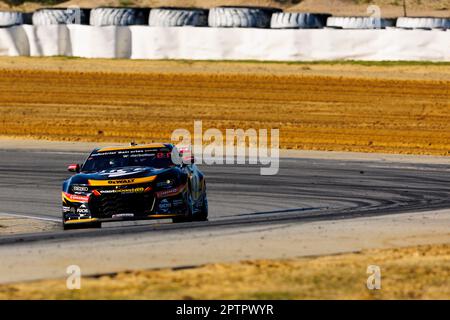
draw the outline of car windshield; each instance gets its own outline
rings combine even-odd
[[[97,172],[110,169],[125,167],[141,167],[164,168],[172,167],[174,165],[171,159],[171,151],[166,148],[164,149],[141,149],[123,150],[95,153],[91,154],[84,164],[82,170],[84,172]]]

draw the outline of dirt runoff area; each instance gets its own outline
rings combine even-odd
[[[179,270],[170,269],[151,271],[128,272],[82,279],[81,290],[68,290],[65,281],[53,280],[0,286],[0,299],[450,299],[450,245],[446,244],[393,249],[371,250],[342,255],[273,261],[265,260],[225,264],[213,264],[191,269]],[[381,277],[380,289],[371,290],[367,289],[367,282],[374,286],[378,283],[367,278],[373,273],[368,273],[368,266],[383,266],[379,269]]]
[[[204,62],[170,61],[89,60],[65,58],[0,58],[0,135],[8,137],[34,138],[51,140],[109,142],[135,142],[169,141],[174,129],[183,128],[193,130],[194,120],[203,120],[203,128],[236,129],[280,128],[280,148],[285,149],[398,153],[409,154],[450,155],[450,64],[390,63],[312,63]]]
[[[5,215],[0,212],[0,236],[5,236],[26,233],[47,232],[59,230],[61,229],[61,225],[54,221],[50,221],[31,219],[25,216],[15,216]]]

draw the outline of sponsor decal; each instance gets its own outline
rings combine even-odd
[[[171,203],[166,199],[163,199],[159,204],[159,210],[164,213],[168,212],[171,207]]]
[[[129,185],[146,183],[154,181],[156,178],[156,176],[150,176],[152,177],[138,178],[123,179],[109,180],[90,180],[88,181],[90,186],[110,186],[119,185],[117,186],[124,185]]]
[[[123,180],[109,180],[108,183],[110,185],[119,185],[132,183],[136,180],[134,179],[127,179]]]
[[[124,148],[118,147],[109,147],[100,149],[98,152],[101,153],[116,151],[128,151],[135,150],[133,151],[139,150],[148,151],[148,149],[158,149],[167,147],[163,144],[157,143],[153,143],[155,144],[141,145],[128,147]]]
[[[115,169],[107,171],[106,170],[99,173],[99,175],[107,176],[109,178],[124,177],[122,176],[134,175],[134,174],[142,172],[146,170],[145,168],[136,168],[132,170]]]
[[[118,214],[112,215],[112,218],[133,218],[134,216],[134,214],[132,213],[126,213],[122,214]]]
[[[175,207],[177,207],[183,205],[183,200],[179,199],[176,199],[172,201],[172,205]]]
[[[173,188],[171,189],[158,192],[156,192],[156,196],[159,198],[161,198],[169,196],[174,196],[179,194],[185,189],[186,185],[183,185],[176,188]]]
[[[63,192],[62,194],[63,198],[64,199],[73,202],[83,202],[81,203],[89,202],[89,196],[74,195]]]
[[[63,206],[62,209],[63,209],[63,213],[66,213],[71,211],[71,208],[69,207]]]
[[[72,190],[75,192],[88,192],[89,190],[89,188],[88,187],[80,186],[72,186]]]
[[[88,208],[84,205],[84,204],[80,206],[77,210],[77,214],[84,215],[88,214],[89,212]]]
[[[144,193],[144,188],[133,188],[129,189],[125,189],[107,190],[103,190],[99,193],[103,194],[107,194],[120,193],[124,194],[139,193]]]

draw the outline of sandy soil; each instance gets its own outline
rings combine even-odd
[[[194,120],[202,119],[204,128],[217,128],[223,130],[230,128],[280,128],[280,148],[287,149],[424,154],[445,156],[450,154],[450,90],[449,65],[419,65],[407,66],[311,65],[267,64],[255,63],[165,62],[95,61],[66,59],[54,64],[52,59],[0,59],[0,124],[0,135],[56,140],[130,142],[168,141],[174,129],[185,128],[192,130]],[[131,65],[133,71],[122,72]]]
[[[71,57],[41,57],[37,58],[25,57],[0,57],[0,70],[11,70],[18,73],[29,71],[55,71],[60,72],[105,73],[136,74],[175,74],[188,75],[193,74],[210,75],[233,75],[240,74],[250,76],[254,75],[267,76],[313,76],[359,78],[401,80],[419,80],[450,81],[450,63],[402,62],[321,62],[310,63],[306,62],[253,62],[239,61],[235,62],[229,61],[176,61],[132,60],[86,59]]]
[[[16,234],[20,234],[42,232],[48,232],[62,229],[60,223],[39,220],[26,218],[27,217],[17,217],[5,216],[0,213],[0,236],[4,236]]]
[[[382,16],[391,17],[404,16],[402,1],[390,0],[359,1],[347,0],[240,0],[129,0],[130,5],[152,7],[166,6],[187,7],[201,7],[208,8],[223,5],[264,6],[268,6],[281,8],[287,11],[318,12],[324,12],[336,15],[367,15],[367,7],[371,4],[380,5]],[[450,16],[450,0],[429,0],[425,1],[407,0],[407,13],[411,16]],[[77,5],[83,7],[110,6],[119,6],[123,4],[123,1],[115,0],[96,0],[95,2],[90,0],[72,0],[68,1],[64,1],[56,6],[61,7],[66,7],[72,5]],[[42,6],[32,3],[26,3],[22,5],[15,8],[22,10],[34,10]],[[6,4],[0,2],[0,8],[9,8]]]
[[[169,270],[128,272],[83,279],[81,290],[67,290],[64,282],[59,280],[0,286],[0,299],[225,299],[450,299],[450,245],[440,245],[413,247],[400,249],[374,250],[342,255],[314,258],[273,261],[267,260],[227,264],[215,264],[187,270]],[[366,271],[369,265],[378,265],[381,269],[381,290],[368,290],[366,286],[368,275]]]

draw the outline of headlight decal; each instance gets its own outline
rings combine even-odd
[[[63,192],[62,191],[62,196],[63,200],[66,200],[70,202],[74,202],[85,203],[89,202],[89,196],[85,196],[75,195]]]
[[[176,188],[174,188],[167,190],[156,192],[156,194],[157,198],[161,198],[170,196],[174,196],[179,194],[184,191],[187,185],[187,183]]]

